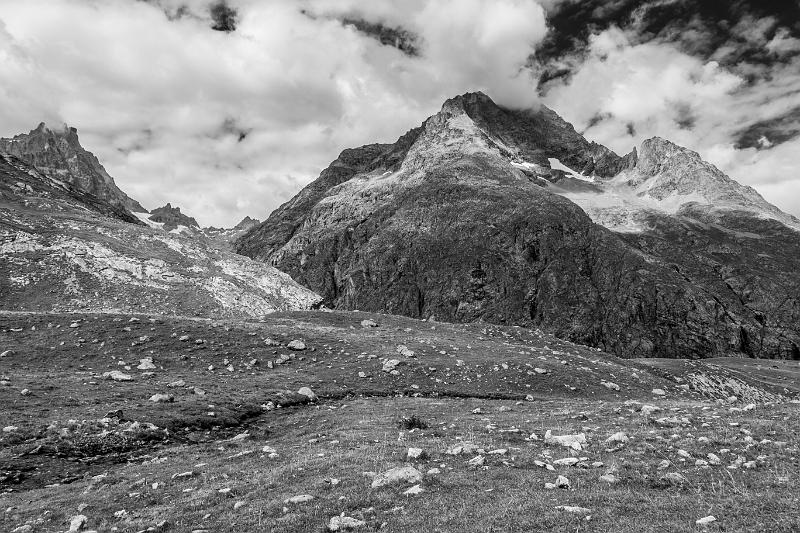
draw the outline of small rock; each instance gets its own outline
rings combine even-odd
[[[233,507],[234,510],[237,510],[244,506],[245,506],[246,503],[242,501],[236,501]]]
[[[563,475],[559,475],[556,480],[555,484],[557,488],[568,489],[569,489],[571,485],[569,479]]]
[[[302,351],[306,349],[306,344],[301,340],[293,340],[287,344],[287,348],[294,351]]]
[[[108,379],[115,381],[122,382],[132,381],[134,379],[129,375],[117,370],[112,371],[103,373],[103,378]]]
[[[572,466],[578,463],[580,459],[572,457],[571,457],[569,458],[565,458],[554,461],[553,464],[560,466]]]
[[[398,345],[396,348],[397,353],[403,356],[408,358],[412,358],[415,357],[415,353],[406,346],[404,345]]]
[[[374,320],[368,319],[366,319],[361,321],[361,326],[364,328],[373,328],[378,327],[378,325]]]
[[[391,372],[395,370],[397,366],[401,364],[401,361],[396,359],[390,359],[385,362],[384,363],[382,368],[383,372]]]
[[[309,502],[314,500],[314,496],[307,494],[300,495],[294,496],[284,500],[284,504],[300,504]]]
[[[615,484],[619,482],[619,478],[617,478],[614,474],[608,473],[610,474],[605,474],[599,477],[599,481],[610,484]]]
[[[620,386],[615,383],[606,381],[602,381],[601,384],[605,387],[610,390],[618,391],[620,390]]]
[[[569,435],[552,435],[551,431],[547,429],[544,438],[546,444],[554,444],[572,448],[578,451],[582,451],[582,444],[586,444],[586,437],[584,433]]]
[[[422,474],[416,468],[409,466],[405,466],[403,467],[396,467],[377,475],[371,484],[372,488],[379,488],[388,485],[399,483],[419,483],[422,479]]]
[[[623,444],[628,442],[631,439],[623,432],[617,432],[606,439],[605,442],[608,444],[619,443]]]
[[[716,521],[716,518],[712,515],[710,515],[696,520],[696,525],[706,525]]]
[[[408,448],[407,455],[408,460],[414,460],[423,459],[426,455],[423,449],[419,448],[415,448],[411,447],[413,448]]]
[[[318,398],[311,388],[306,386],[307,387],[302,387],[298,390],[298,394],[305,396],[312,402],[316,401]]]
[[[662,396],[666,395],[666,391],[663,391],[665,390],[658,388],[652,389],[652,395]]]
[[[591,513],[591,509],[583,507],[575,506],[567,506],[561,505],[554,508],[570,513],[579,514],[587,514]]]
[[[185,381],[181,380],[177,380],[179,381],[175,381],[168,384],[167,387],[172,388],[185,387],[186,385]]]
[[[422,487],[418,484],[416,484],[402,493],[405,495],[416,495],[421,493],[424,491]]]
[[[88,518],[84,515],[77,515],[72,517],[70,521],[69,532],[77,532],[83,529],[88,521]]]
[[[341,531],[350,530],[362,527],[366,524],[364,521],[343,515],[342,515],[331,518],[328,524],[328,531]]]
[[[152,357],[148,357],[140,359],[140,363],[137,367],[137,369],[142,370],[153,370],[157,368],[153,361]]]
[[[156,393],[149,398],[149,401],[156,403],[169,403],[174,402],[174,397],[168,394]]]
[[[659,478],[661,482],[671,485],[681,485],[687,482],[687,480],[684,476],[679,473],[672,472],[664,475]]]
[[[483,466],[485,462],[485,459],[483,455],[477,455],[477,456],[467,462],[468,465],[478,467]]]

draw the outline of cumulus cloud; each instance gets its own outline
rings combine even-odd
[[[0,108],[0,135],[7,136],[33,128],[39,121],[77,126],[83,145],[98,156],[123,189],[149,208],[171,201],[206,225],[231,225],[246,215],[262,218],[313,179],[344,147],[393,140],[436,110],[446,98],[471,90],[484,90],[508,106],[536,105],[535,83],[524,63],[546,31],[544,11],[535,0],[469,0],[356,2],[343,0],[242,0],[185,2],[178,0],[48,0],[44,10],[39,2],[0,1],[0,93],[9,104]],[[402,28],[419,36],[419,56],[411,57],[360,32],[336,18],[346,14]]]
[[[645,42],[616,26],[590,36],[586,52],[568,78],[551,81],[544,86],[544,102],[556,109],[590,139],[605,144],[619,153],[626,153],[650,136],[661,136],[697,151],[705,158],[739,181],[755,187],[769,201],[794,214],[800,214],[800,139],[787,130],[787,124],[794,124],[800,100],[800,59],[758,66],[758,76],[754,78],[742,74],[741,64],[735,72],[714,61],[691,55],[672,43],[655,40]],[[754,25],[747,34],[748,40],[760,40],[766,46],[769,41],[763,36],[775,25],[773,20]],[[738,146],[745,133],[759,131],[756,146]],[[770,123],[781,129],[770,135]]]

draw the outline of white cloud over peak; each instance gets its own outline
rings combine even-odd
[[[534,45],[546,34],[544,10],[533,0],[459,0],[392,2],[230,0],[228,4],[239,13],[236,31],[230,33],[211,31],[208,2],[191,2],[185,10],[180,1],[0,0],[0,93],[9,104],[0,108],[0,137],[33,129],[40,121],[77,127],[84,147],[95,153],[126,192],[150,208],[172,201],[205,225],[232,225],[246,215],[262,218],[297,192],[345,148],[373,142],[390,142],[434,112],[446,98],[471,90],[484,90],[506,105],[526,106],[536,103],[535,82],[523,66]],[[418,35],[421,55],[412,58],[328,16],[356,11],[373,20],[400,26]]]
[[[623,155],[649,137],[660,136],[699,152],[703,157],[740,182],[755,187],[769,201],[794,215],[800,215],[800,137],[774,146],[768,138],[763,139],[762,146],[770,149],[736,148],[736,140],[739,133],[759,122],[785,116],[800,105],[800,61],[759,68],[771,69],[770,75],[749,83],[738,74],[728,71],[713,60],[707,61],[684,53],[673,44],[655,41],[633,43],[626,32],[614,27],[590,37],[587,55],[568,79],[549,83],[544,101],[571,122],[591,140],[604,144]],[[749,34],[753,40],[762,37],[768,23],[756,24]]]

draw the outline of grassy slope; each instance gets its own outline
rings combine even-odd
[[[713,398],[732,394],[724,386],[688,391],[680,388],[692,373],[721,374],[718,367],[696,362],[691,369],[622,360],[533,331],[477,325],[455,325],[360,313],[280,313],[263,322],[225,322],[105,315],[6,315],[0,318],[0,351],[13,351],[1,359],[0,426],[16,425],[18,430],[0,434],[0,486],[8,491],[0,500],[0,531],[28,523],[37,531],[62,531],[83,502],[91,530],[141,531],[150,527],[165,531],[322,531],[329,518],[342,512],[366,521],[366,531],[386,523],[387,531],[693,531],[695,520],[712,513],[720,520],[710,529],[747,532],[758,522],[771,531],[792,531],[800,527],[796,486],[800,471],[797,405],[781,402],[738,413]],[[429,455],[419,470],[438,467],[442,473],[424,477],[422,495],[403,496],[408,485],[373,490],[363,473],[403,465],[408,446],[422,447]],[[550,429],[556,434],[586,431],[590,447],[577,455],[605,463],[598,468],[556,466],[556,473],[533,464],[569,456],[569,450],[527,438]],[[759,382],[780,380],[789,397],[797,393],[797,369],[789,366],[777,373],[764,364],[760,374],[738,370],[737,390],[752,394]],[[450,456],[443,451],[462,440],[490,450],[505,447],[506,455],[486,455],[486,469],[466,465],[475,454]],[[638,412],[630,399],[663,407],[655,416],[688,417],[688,426],[665,427]],[[120,431],[131,424],[97,423],[105,413],[121,408],[124,419],[152,423],[170,431]],[[681,486],[663,486],[657,464],[665,458],[675,463],[666,472],[682,472],[689,481]],[[398,419],[416,413],[430,427],[412,432],[398,428]],[[133,382],[118,383],[98,378],[103,372],[116,369],[132,374]],[[722,466],[694,467],[694,459],[711,451],[721,456]],[[307,405],[294,391],[307,384],[321,396],[319,404]],[[555,509],[556,504],[591,507],[591,520]],[[403,360],[398,377],[380,371],[385,356]],[[634,438],[619,449],[602,442],[618,430]],[[560,473],[572,481],[572,491],[544,489]],[[304,492],[315,496],[314,502],[284,507],[284,499]],[[142,357],[152,357],[157,367],[149,377],[135,367]],[[155,404],[147,399],[158,391],[175,395],[175,403]],[[726,469],[739,456],[756,462],[755,469]],[[611,468],[622,481],[610,487],[597,480]],[[304,339],[308,349],[294,353],[285,348],[291,339]],[[395,352],[398,344],[408,345],[418,356],[409,360]],[[290,362],[267,368],[281,354],[294,355]],[[269,412],[260,407],[270,400],[285,406]],[[372,317],[380,327],[364,329],[359,322]],[[273,446],[280,456],[270,459],[261,447]],[[693,459],[681,462],[677,449],[689,451]],[[603,379],[620,385],[618,392],[603,386]],[[665,398],[651,395],[653,387],[667,390]],[[181,379],[186,387],[168,388],[167,384]],[[172,479],[173,474],[189,471],[193,476]],[[238,441],[227,440],[246,431],[248,436]],[[206,395],[193,394],[193,386],[205,389]],[[281,344],[266,346],[265,337]]]

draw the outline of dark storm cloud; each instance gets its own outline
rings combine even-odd
[[[238,15],[237,10],[228,5],[225,0],[221,0],[212,4],[209,8],[209,12],[213,22],[211,27],[213,30],[225,32],[232,32],[236,30]]]
[[[767,149],[800,137],[800,105],[782,116],[758,121],[738,133],[735,146],[740,149],[746,148]]]
[[[342,18],[342,23],[353,27],[360,32],[379,41],[381,44],[394,47],[401,51],[408,56],[415,56],[419,55],[418,44],[417,46],[418,37],[414,34],[402,28],[388,27],[379,22],[369,22],[361,19],[351,18]]]

